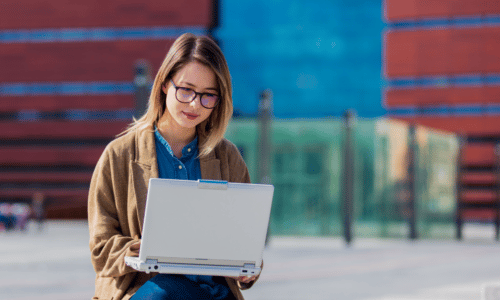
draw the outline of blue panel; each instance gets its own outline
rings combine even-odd
[[[56,93],[56,89],[57,89],[55,85],[50,83],[34,83],[29,86],[30,92],[30,94],[39,95],[52,95]]]
[[[84,29],[80,29],[76,28],[78,29],[63,29],[59,32],[60,36],[60,40],[65,41],[77,42],[78,41],[84,41],[89,40],[92,36],[93,31],[92,30]]]
[[[425,28],[448,28],[453,27],[457,28],[461,27],[482,26],[496,26],[500,25],[500,16],[496,15],[487,15],[483,16],[464,16],[445,18],[427,18],[420,20],[407,20],[388,23],[388,27],[393,29],[418,28],[422,29]]]
[[[116,29],[110,28],[94,28],[96,29],[91,29],[89,33],[89,38],[90,40],[99,41],[106,41],[115,40],[117,36]]]
[[[58,37],[56,33],[52,30],[37,30],[33,31],[28,32],[28,39],[33,42],[47,42],[47,41],[51,42],[56,41]]]
[[[86,94],[87,86],[85,83],[81,82],[71,82],[67,83],[62,83],[60,87],[60,93],[63,95],[82,95]]]
[[[128,39],[132,40],[137,39],[149,38],[150,34],[150,32],[148,29],[142,28],[130,28],[128,29],[124,29],[121,34],[121,38],[124,39]]]
[[[29,40],[29,32],[26,30],[6,30],[8,31],[3,31],[0,35],[1,41],[10,43],[13,42],[23,42],[27,40]]]
[[[500,112],[500,105],[493,104],[484,106],[480,105],[464,105],[446,106],[446,105],[430,107],[415,107],[393,108],[389,109],[388,113],[394,116],[403,116],[422,115],[447,116],[451,116],[484,115],[498,115]]]
[[[4,84],[0,90],[2,95],[22,96],[27,94],[28,92],[27,86],[24,84],[20,83],[18,84],[14,83],[12,84]]]
[[[73,95],[73,96],[90,94],[91,95],[110,95],[117,94],[128,95],[133,94],[134,90],[133,83],[129,82],[57,82],[55,83],[14,83],[0,84],[0,96],[19,96],[30,95],[34,96],[49,95]]]
[[[192,26],[184,27],[142,27],[120,28],[92,28],[88,29],[84,28],[43,29],[27,30],[10,30],[0,31],[0,43],[50,43],[54,42],[99,41],[122,40],[160,39],[174,39],[184,33],[189,32],[200,35],[208,33],[206,29],[202,27]]]
[[[277,117],[318,117],[342,115],[345,109],[354,108],[360,116],[379,116],[385,113],[381,103],[381,88],[383,84],[381,77],[381,42],[384,25],[382,21],[382,4],[380,0],[339,1],[323,0],[312,1],[296,0],[285,1],[247,0],[237,1],[221,0],[221,26],[214,34],[220,40],[229,65],[233,81],[235,111],[242,114],[255,115],[260,92],[264,89],[271,88],[274,94],[274,112]]]
[[[493,85],[500,85],[500,75],[496,74],[490,75],[484,75],[464,74],[466,75],[442,76],[433,76],[409,77],[395,78],[387,81],[387,86],[394,88],[422,87],[427,88],[435,87],[460,86],[470,86]]]

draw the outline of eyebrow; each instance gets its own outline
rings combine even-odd
[[[185,84],[191,87],[198,87],[193,84],[188,82],[182,82],[181,80],[181,84]],[[204,90],[212,90],[217,92],[220,91],[216,88],[212,87],[207,87],[209,88],[204,88]]]

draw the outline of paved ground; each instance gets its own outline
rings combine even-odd
[[[467,238],[464,242],[428,240],[419,241],[363,239],[357,240],[349,247],[345,246],[341,239],[293,238],[274,238],[264,253],[266,265],[260,280],[252,289],[244,292],[247,300],[282,299],[382,300],[464,300],[483,299],[482,293],[492,291],[500,282],[500,243],[493,242],[490,228],[470,227],[464,232]],[[26,233],[0,233],[0,299],[90,299],[93,293],[94,272],[89,261],[87,226],[85,222],[50,222],[42,233],[38,233],[32,225]]]

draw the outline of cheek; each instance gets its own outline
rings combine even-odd
[[[203,121],[207,120],[211,115],[213,112],[213,110],[207,110],[207,111],[203,116]]]
[[[166,107],[169,111],[173,112],[176,109],[178,102],[176,99],[173,99],[167,95],[165,102],[166,102]]]

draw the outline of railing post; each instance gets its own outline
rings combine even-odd
[[[456,240],[462,240],[463,236],[462,227],[463,227],[462,218],[462,203],[461,199],[462,195],[462,172],[463,174],[462,159],[463,151],[465,143],[465,137],[461,135],[458,135],[458,151],[456,161],[456,185],[455,189],[456,199]]]
[[[411,124],[409,128],[409,140],[410,138],[409,147],[408,178],[408,191],[409,197],[408,201],[409,215],[409,239],[414,240],[418,237],[417,231],[416,216],[416,191],[417,169],[416,146],[417,148],[416,135],[416,128],[414,124]]]
[[[353,207],[354,199],[354,147],[353,128],[354,130],[355,113],[351,110],[347,110],[344,115],[345,136],[344,141],[344,162],[343,171],[344,175],[343,190],[343,208],[344,230],[344,234],[345,242],[350,245],[352,238]]]
[[[134,118],[139,119],[146,112],[151,89],[150,64],[145,59],[141,59],[136,62],[134,68],[134,82],[133,80],[134,90],[135,105]]]
[[[273,94],[270,89],[266,89],[261,93],[259,101],[258,112],[259,127],[258,162],[258,182],[264,184],[271,184],[271,172],[270,168],[271,164],[272,144],[271,136],[273,112]],[[265,244],[267,245],[270,235],[269,226]]]
[[[271,160],[271,125],[273,113],[273,95],[271,89],[267,89],[262,92],[260,96],[258,117],[259,119],[259,147],[258,172],[259,176],[258,179],[260,183],[267,184],[271,184],[271,174],[270,170]]]

